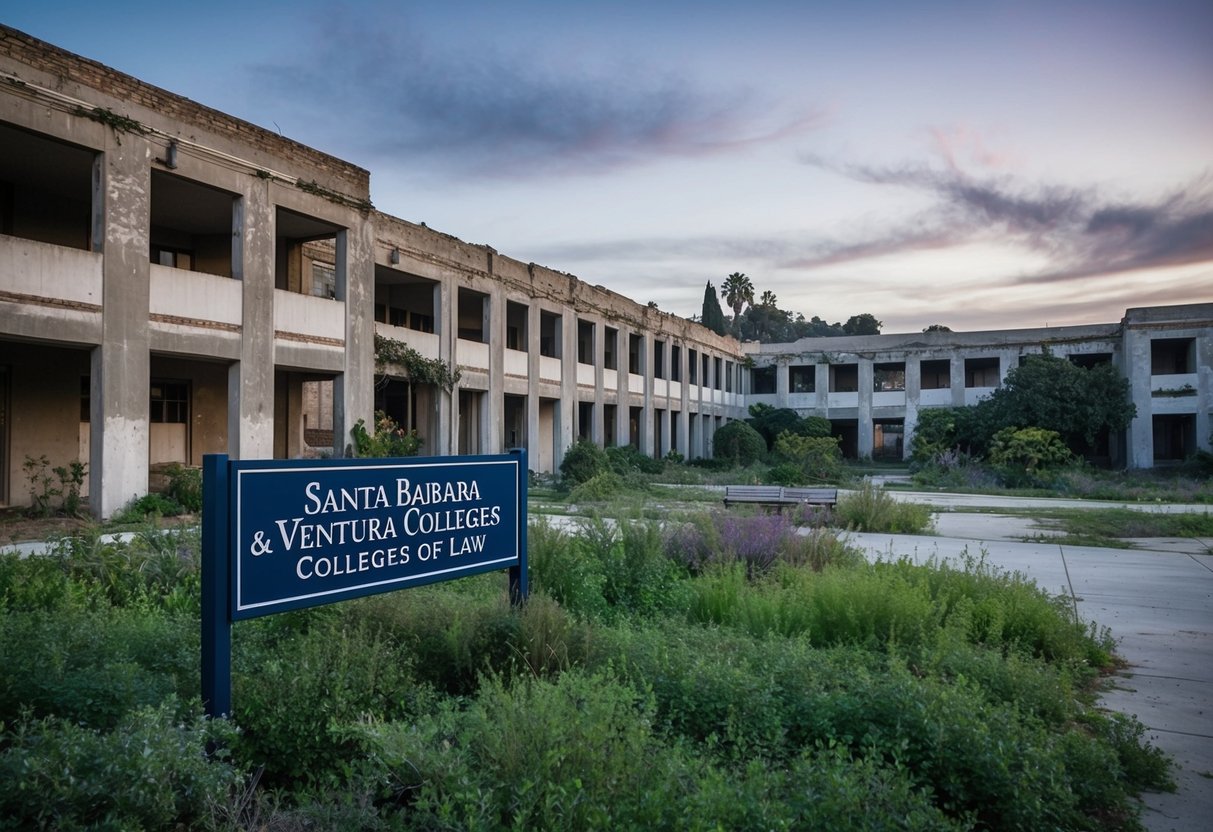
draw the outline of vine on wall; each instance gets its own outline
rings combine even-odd
[[[407,379],[415,383],[437,385],[450,393],[461,377],[461,371],[457,368],[453,370],[448,364],[440,359],[427,359],[416,350],[401,341],[376,334],[374,340],[374,346],[377,369],[382,373],[386,365],[394,365],[403,369]]]

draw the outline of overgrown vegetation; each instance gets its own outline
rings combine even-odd
[[[1090,685],[1111,662],[1111,637],[1072,619],[1072,609],[1019,576],[1000,573],[976,558],[957,565],[867,564],[826,529],[798,535],[790,519],[774,515],[715,512],[661,522],[602,516],[567,530],[534,523],[529,530],[532,600],[512,610],[500,573],[237,623],[233,632],[234,710],[232,722],[205,720],[198,715],[199,588],[196,534],[141,535],[121,546],[92,538],[64,540],[49,557],[0,557],[0,828],[385,829],[1035,829],[1140,830],[1134,792],[1168,786],[1167,764],[1133,719],[1094,710]]]
[[[353,452],[355,457],[376,458],[417,456],[424,441],[415,430],[405,430],[383,411],[375,411],[374,434],[367,431],[363,420],[359,419],[350,432],[353,443]]]

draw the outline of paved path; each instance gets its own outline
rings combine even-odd
[[[1147,728],[1147,739],[1175,757],[1177,794],[1146,794],[1143,821],[1150,832],[1207,832],[1213,828],[1213,689],[1213,556],[1185,552],[1062,546],[1044,540],[1025,542],[1005,539],[1018,525],[1021,538],[1028,519],[990,516],[985,534],[978,525],[986,515],[960,515],[974,520],[956,537],[850,533],[850,542],[866,550],[870,557],[906,556],[916,561],[984,554],[988,562],[1008,570],[1022,572],[1046,590],[1071,598],[1081,619],[1109,627],[1118,641],[1118,651],[1129,663],[1129,668],[1101,698],[1106,707],[1136,716]],[[957,534],[961,529],[946,530],[941,523],[940,533]],[[998,505],[1007,506],[1006,498],[998,498]]]

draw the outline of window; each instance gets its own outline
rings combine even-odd
[[[149,421],[153,423],[188,423],[188,398],[189,386],[187,381],[163,381],[153,380],[150,389]]]
[[[681,348],[676,345],[671,345],[670,374],[671,381],[681,382]]]
[[[1195,338],[1176,338],[1174,339],[1155,339],[1151,341],[1151,375],[1187,374],[1195,373]]]
[[[789,369],[789,393],[815,393],[815,365],[791,365]]]
[[[310,293],[314,296],[335,299],[336,274],[335,267],[329,264],[312,261],[312,289]]]
[[[698,355],[696,351],[692,349],[688,351],[688,382],[693,385],[698,383]]]
[[[603,365],[605,369],[618,370],[617,352],[619,331],[616,328],[606,327],[604,339],[604,356]]]
[[[905,391],[905,363],[898,362],[896,363],[878,363],[874,365],[873,378],[873,388],[875,392]]]
[[[754,394],[772,394],[776,393],[776,368],[772,366],[770,367],[756,367],[751,369],[751,392]]]
[[[151,262],[161,266],[186,270],[193,270],[193,253],[187,250],[156,245],[151,245]]]
[[[1000,383],[1000,364],[997,356],[987,358],[979,358],[965,359],[965,388],[982,388],[997,387]]]
[[[924,360],[920,362],[921,389],[925,390],[936,389],[950,389],[950,362],[947,358],[937,360]]]
[[[858,365],[854,364],[830,365],[830,392],[858,392]]]

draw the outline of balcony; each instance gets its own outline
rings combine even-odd
[[[489,358],[489,344],[460,338],[456,342],[456,361],[457,365],[468,368],[475,371],[487,373],[490,367]]]
[[[504,352],[504,371],[507,376],[512,376],[525,379],[529,377],[529,357],[527,353],[517,350],[507,348]]]
[[[433,360],[439,358],[439,340],[436,334],[423,332],[416,330],[377,322],[375,325],[376,333],[380,335],[406,344],[417,352],[424,358]]]
[[[541,355],[540,358],[540,381],[556,384],[560,384],[562,380],[562,359]]]
[[[343,348],[345,335],[345,302],[278,289],[274,290],[274,329],[276,339],[310,342]]]
[[[150,269],[150,287],[149,310],[151,314],[173,319],[173,323],[190,326],[191,322],[221,324],[229,328],[242,326],[242,281],[198,272],[194,272],[151,264]]]
[[[13,319],[18,328],[13,333],[37,337],[69,337],[62,325],[69,323],[98,328],[96,335],[87,340],[98,340],[102,299],[102,256],[97,253],[0,234],[0,274],[4,277],[0,289],[0,303],[7,302],[25,305]]]

